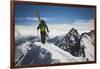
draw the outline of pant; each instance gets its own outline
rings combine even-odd
[[[41,41],[44,45],[46,38],[46,32],[40,32],[41,34]]]

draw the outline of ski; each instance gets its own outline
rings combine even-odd
[[[39,11],[37,9],[36,14],[36,15],[38,19],[38,20],[40,24],[41,19]]]

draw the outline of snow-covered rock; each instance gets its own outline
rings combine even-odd
[[[63,50],[51,43],[46,43],[44,46],[43,44],[39,42],[35,42],[34,44],[38,46],[42,46],[40,47],[43,48],[47,51],[50,52],[51,56],[51,59],[58,62],[58,63],[71,62],[78,62],[83,61],[83,58],[81,57],[75,57],[70,54],[70,53]],[[52,63],[54,63],[53,60]]]
[[[81,47],[84,47],[84,54],[85,58],[89,61],[94,61],[95,54],[94,50],[95,52],[94,48],[95,50],[94,41],[94,34],[92,30],[91,32],[87,33],[83,33],[81,37],[82,37],[80,43]]]
[[[16,46],[15,51],[15,62],[18,62],[20,59],[20,57],[25,56],[31,48],[31,46],[30,48],[31,42],[25,41],[27,42],[20,44],[22,45]]]
[[[56,45],[64,50],[69,52],[73,55],[75,56],[79,56],[78,53],[79,55],[80,45],[80,36],[77,30],[73,28],[64,36],[64,37],[59,39],[59,40],[56,41],[55,45]]]

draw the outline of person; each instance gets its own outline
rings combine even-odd
[[[47,36],[47,32],[49,32],[48,28],[45,21],[43,20],[41,20],[39,26],[38,25],[37,30],[41,29],[40,30],[41,37],[41,41],[44,45],[45,44],[46,36]]]

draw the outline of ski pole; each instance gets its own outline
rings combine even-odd
[[[37,31],[37,42],[38,40],[38,29]]]
[[[49,41],[50,37],[49,39],[49,31],[48,33],[48,41]],[[49,42],[48,42],[48,43],[49,43]]]
[[[47,43],[48,41],[48,34],[47,31],[45,36],[46,38],[45,39]]]

